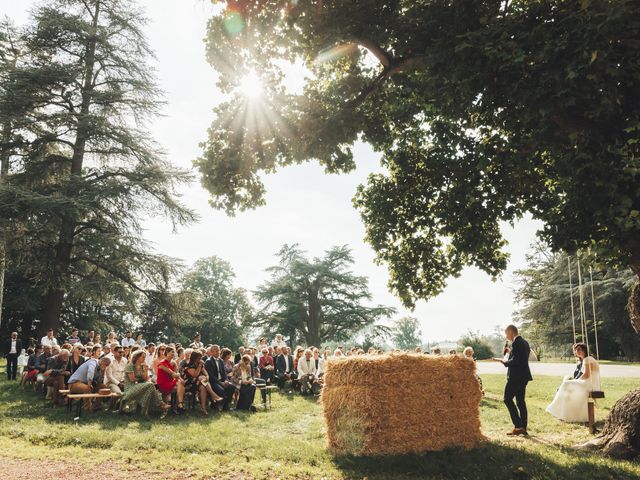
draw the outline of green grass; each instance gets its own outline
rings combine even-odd
[[[507,412],[501,400],[504,376],[486,374],[483,378],[487,393],[482,402],[482,429],[490,441],[475,451],[454,450],[429,454],[382,458],[334,457],[327,451],[320,405],[315,400],[293,395],[274,394],[272,411],[253,414],[233,413],[204,418],[195,413],[180,417],[154,418],[150,420],[107,412],[84,416],[76,423],[64,408],[53,408],[31,391],[23,392],[14,384],[0,379],[0,457],[15,457],[41,459],[70,459],[70,465],[115,461],[157,471],[187,470],[193,474],[192,478],[262,478],[389,479],[426,478],[431,479],[640,479],[639,463],[613,461],[599,456],[575,453],[570,447],[591,437],[584,426],[560,423],[544,412],[559,382],[558,378],[538,376],[528,390],[531,438],[509,439],[504,434],[510,427]],[[608,397],[599,404],[598,415],[603,418],[617,398],[640,385],[640,381],[633,379],[608,379],[603,383]]]

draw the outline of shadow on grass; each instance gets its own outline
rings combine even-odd
[[[367,478],[371,480],[380,480],[414,478],[428,479],[521,480],[567,480],[571,479],[608,480],[637,480],[637,473],[625,464],[620,463],[604,465],[601,459],[591,456],[582,456],[575,452],[563,451],[564,455],[552,458],[518,448],[488,442],[480,448],[468,451],[452,450],[416,455],[409,455],[386,457],[356,457],[346,456],[334,458],[334,465],[348,478]]]

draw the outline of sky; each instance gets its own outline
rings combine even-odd
[[[459,278],[450,280],[447,289],[433,300],[419,302],[413,312],[407,311],[387,288],[388,275],[386,265],[374,265],[374,251],[364,241],[365,229],[351,202],[358,185],[364,183],[370,173],[380,171],[379,156],[366,145],[360,144],[355,147],[356,171],[346,175],[326,175],[316,163],[286,168],[264,178],[267,191],[266,206],[231,217],[210,207],[208,194],[197,181],[181,189],[182,201],[200,215],[199,223],[174,232],[166,220],[157,217],[145,220],[145,237],[158,252],[180,259],[188,265],[200,258],[215,255],[229,262],[236,273],[238,286],[252,290],[268,279],[264,270],[276,262],[275,254],[283,244],[297,243],[312,256],[319,256],[334,245],[349,245],[353,250],[355,274],[368,276],[373,303],[397,307],[397,316],[412,315],[419,319],[424,341],[455,340],[469,330],[489,333],[510,323],[515,309],[513,271],[525,266],[525,256],[540,225],[528,217],[512,227],[505,225],[503,229],[511,259],[508,270],[496,281],[477,269],[467,268]],[[205,139],[207,130],[213,119],[213,107],[222,100],[215,86],[215,72],[206,62],[203,41],[212,6],[207,0],[137,0],[146,10],[149,22],[146,32],[157,57],[155,64],[159,85],[164,90],[167,103],[162,112],[163,116],[152,123],[152,134],[165,150],[170,161],[183,168],[192,169],[192,161],[200,155],[199,143]],[[0,15],[9,15],[19,26],[26,22],[34,0],[0,0]]]

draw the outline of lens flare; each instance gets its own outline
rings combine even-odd
[[[237,35],[241,33],[244,28],[245,24],[244,20],[240,14],[236,11],[232,10],[228,10],[225,14],[223,21],[224,28],[227,33],[231,35]]]

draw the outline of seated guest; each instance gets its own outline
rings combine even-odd
[[[298,346],[297,348],[296,346],[295,352],[293,356],[293,371],[297,371],[298,360],[299,362],[300,358],[302,358],[304,354],[304,350],[302,347]]]
[[[251,357],[248,355],[244,355],[241,360],[234,368],[232,374],[234,381],[239,387],[239,396],[236,408],[238,410],[246,410],[255,411],[253,404],[256,388],[253,372],[253,368],[251,364]]]
[[[146,347],[146,342],[143,337],[143,333],[137,333],[136,337],[135,338],[135,342],[133,342],[143,348]]]
[[[232,351],[227,348],[223,348],[220,355],[224,365],[225,374],[227,378],[231,375],[233,368],[234,364],[232,360]]]
[[[29,347],[26,352],[26,357],[21,375],[20,376],[20,386],[24,386],[27,381],[27,377],[31,368],[31,371],[35,362],[34,349]],[[33,358],[31,366],[29,364],[29,360]]]
[[[95,393],[100,388],[104,387],[104,372],[111,362],[107,356],[99,360],[94,358],[87,359],[71,376],[68,381],[69,389],[71,394],[82,394]],[[88,411],[92,411],[92,403],[91,399],[83,399],[84,408]]]
[[[185,349],[182,347],[177,347],[176,350],[176,358],[174,359],[176,364],[179,366],[184,359],[185,357]]]
[[[337,348],[334,352],[334,357],[342,357],[343,353],[342,350],[338,349]]]
[[[69,359],[68,370],[72,375],[86,360],[82,353],[84,348],[80,343],[76,343],[73,349]]]
[[[160,408],[163,414],[167,412],[170,406],[162,401],[161,395],[150,381],[148,369],[145,360],[146,354],[144,350],[138,350],[132,354],[131,362],[128,363],[125,370],[124,393],[122,399],[122,404],[124,408],[131,408],[140,405],[142,409],[143,415],[148,416],[149,412],[152,408]]]
[[[197,349],[191,354],[190,359],[183,372],[183,376],[185,383],[185,391],[189,391],[194,395],[198,393],[200,404],[200,410],[203,415],[208,415],[207,405],[209,397],[215,402],[219,401],[222,402],[223,398],[217,395],[213,390],[205,367],[205,363],[202,359],[202,354]]]
[[[95,344],[91,349],[91,358],[98,359],[102,356],[102,346],[99,344]]]
[[[298,361],[298,380],[301,386],[302,394],[306,395],[313,392],[313,387],[318,383],[317,371],[314,360],[312,357],[312,353],[310,349],[306,349],[304,352],[304,356]]]
[[[153,381],[153,369],[152,371],[153,363],[153,359],[155,355],[156,344],[152,343],[152,342],[147,345],[146,351],[147,353],[145,360],[145,362],[148,368],[149,372],[149,374]]]
[[[48,359],[52,356],[52,350],[51,346],[47,345],[42,345],[42,352],[38,358],[37,358],[35,363],[35,367],[37,371],[37,380],[44,383],[45,379],[44,374],[47,368]]]
[[[282,347],[276,347],[276,351],[277,355],[275,363],[276,365],[276,373],[278,381],[278,388],[283,389],[287,380],[293,380],[297,377],[293,365],[293,357],[288,352],[288,347],[280,348]]]
[[[262,354],[259,360],[259,364],[260,376],[266,383],[266,384],[270,384],[274,374],[275,367],[273,359],[269,353],[268,348],[264,347],[262,350]]]
[[[160,362],[164,359],[166,348],[166,344],[161,344],[156,348],[155,354],[152,365],[153,375],[152,377],[154,382],[157,378],[157,369]]]
[[[234,360],[234,364],[235,364],[239,363],[245,351],[245,347],[244,346],[240,346],[238,350],[238,353],[235,354]]]
[[[579,343],[574,346],[574,353],[578,361],[578,364],[573,376],[566,378],[560,386],[551,404],[547,407],[547,411],[560,420],[567,422],[578,422],[583,423],[588,422],[588,407],[589,393],[593,391],[600,391],[601,387],[600,380],[600,372],[599,365],[595,358],[587,355],[587,346],[583,343]]]
[[[320,352],[318,348],[314,348],[313,351],[313,357],[316,370],[316,375],[319,379],[323,376],[324,372],[324,359],[320,354]]]
[[[174,361],[175,351],[173,347],[168,347],[165,351],[165,358],[158,366],[158,372],[157,383],[158,389],[163,396],[166,403],[169,396],[175,391],[177,396],[177,405],[176,411],[180,413],[184,412],[185,383],[177,372],[177,366]]]
[[[222,397],[222,408],[224,411],[229,410],[230,403],[236,390],[225,371],[224,361],[220,357],[220,347],[217,345],[213,345],[209,348],[208,355],[209,357],[205,363],[205,369],[207,373],[213,389],[217,396]]]
[[[52,398],[54,405],[57,405],[60,397],[59,391],[64,389],[66,379],[70,376],[70,372],[67,370],[70,355],[68,350],[62,349],[58,354],[48,359],[47,365],[47,369],[44,373],[45,380],[44,385],[52,388]]]
[[[125,371],[127,363],[128,363],[123,354],[123,346],[115,346],[112,351],[110,358],[111,361],[105,373],[105,386],[110,389],[112,393],[121,394],[124,389]]]
[[[36,366],[38,359],[42,353],[42,345],[37,345],[29,357],[27,361],[26,372],[22,386],[24,386],[28,383],[34,383],[39,372]]]

